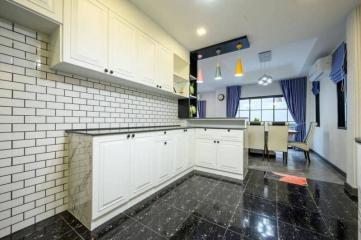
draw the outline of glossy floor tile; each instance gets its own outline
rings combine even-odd
[[[249,170],[249,174],[244,182],[235,182],[209,175],[190,175],[119,215],[91,232],[86,228],[67,211],[4,238],[4,240],[53,239],[80,240],[94,240],[121,239],[132,240],[185,239],[194,240],[203,239],[242,240],[272,239],[289,240],[311,239],[318,240],[350,240],[357,239],[357,204],[344,193],[342,185],[312,180],[308,180],[309,186],[300,186],[279,182],[268,178],[264,171]]]
[[[249,168],[251,169],[263,171],[273,171],[290,174],[316,180],[336,183],[339,184],[343,184],[346,178],[343,176],[328,164],[323,161],[320,157],[313,153],[310,153],[311,163],[308,165],[305,160],[304,154],[300,151],[296,151],[289,149],[288,154],[288,165],[283,164],[282,155],[281,153],[276,154],[276,158],[274,157],[269,159],[269,161],[263,159],[262,155],[254,154],[249,155]]]

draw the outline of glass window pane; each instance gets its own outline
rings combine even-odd
[[[250,102],[250,106],[251,110],[260,110],[261,108],[261,99],[251,99]]]
[[[262,101],[262,108],[263,110],[266,109],[272,110],[273,108],[273,98],[263,98]]]
[[[249,118],[249,111],[239,111],[238,114],[239,112],[238,117],[242,117]]]
[[[247,110],[248,112],[249,108],[249,99],[244,99],[246,100],[240,100],[239,103],[239,110]]]
[[[290,122],[294,122],[294,120],[290,112],[288,110],[288,121]]]
[[[282,121],[286,122],[287,120],[287,114],[288,110],[275,110],[275,121],[279,121],[284,122]]]
[[[269,122],[273,121],[273,110],[262,110],[262,121],[266,121]]]
[[[261,120],[261,110],[253,110],[252,112],[251,110],[250,116],[251,114],[250,119],[250,121],[253,121],[257,118],[260,122]]]
[[[287,105],[285,100],[284,97],[278,97],[276,98],[275,99],[275,109],[287,109]]]

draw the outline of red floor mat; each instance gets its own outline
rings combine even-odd
[[[302,186],[306,186],[307,184],[307,179],[303,177],[296,176],[282,173],[274,172],[272,172],[271,175],[274,175],[270,178],[283,182],[298,185]]]

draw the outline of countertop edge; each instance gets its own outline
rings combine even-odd
[[[361,137],[356,137],[355,140],[356,143],[360,143],[361,145]]]
[[[152,126],[154,127],[149,127],[141,128],[143,127],[129,128],[117,128],[111,129],[113,128],[105,129],[82,129],[66,130],[65,132],[69,134],[77,134],[91,136],[96,136],[117,135],[121,135],[135,133],[157,132],[160,131],[170,131],[188,129],[209,129],[240,130],[244,130],[247,128],[241,127],[237,128],[233,127],[222,127],[200,126],[190,126],[186,127],[178,126],[158,126]],[[102,130],[110,130],[108,131],[117,130],[130,130],[128,131],[119,132],[103,133],[97,133],[83,132],[86,131],[100,131]],[[155,129],[146,129],[148,128],[157,128]]]

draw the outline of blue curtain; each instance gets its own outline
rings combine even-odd
[[[204,100],[202,101],[197,101],[197,105],[198,115],[199,118],[205,118],[206,116],[206,101]]]
[[[306,119],[306,101],[307,83],[307,79],[305,77],[301,78],[280,81],[281,88],[286,102],[289,110],[292,116],[296,123],[296,129],[298,132],[295,137],[295,141],[303,141],[306,131],[306,127],[305,123]]]
[[[346,76],[346,72],[347,68],[346,64],[347,60],[346,56],[347,52],[346,48],[346,44],[344,41],[334,52],[332,55],[332,60],[330,77],[333,82],[336,83],[345,80]]]
[[[312,92],[315,96],[319,94],[320,92],[320,82],[318,81],[313,81],[312,84]]]
[[[237,111],[239,103],[241,92],[241,86],[237,85],[238,86],[228,86],[226,89],[226,111],[227,109],[226,116],[229,118],[235,118],[236,116]]]

